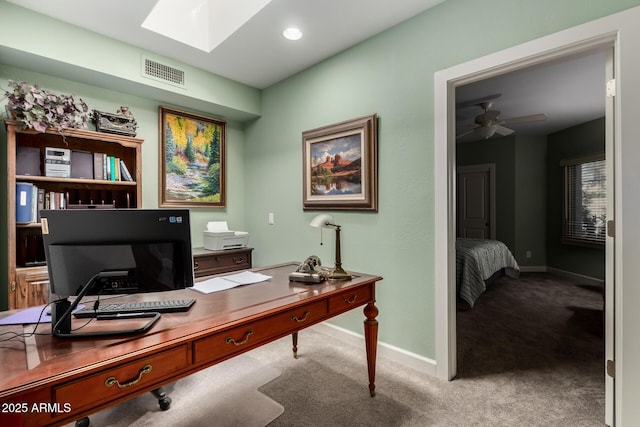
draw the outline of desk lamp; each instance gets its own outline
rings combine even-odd
[[[335,268],[330,274],[328,278],[336,280],[349,280],[353,277],[343,269],[341,263],[340,240],[340,234],[341,226],[334,223],[333,218],[327,214],[320,214],[313,219],[310,224],[312,227],[321,228],[332,228],[336,230],[336,239],[335,262]]]

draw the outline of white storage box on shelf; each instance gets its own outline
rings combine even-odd
[[[203,230],[203,247],[208,250],[222,250],[248,247],[249,232],[239,231],[230,231],[226,221],[212,221],[207,223],[207,230]]]

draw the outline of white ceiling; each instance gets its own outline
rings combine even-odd
[[[157,0],[118,0],[98,1],[76,0],[6,0],[12,3],[101,34],[257,88],[265,88],[420,13],[444,1],[436,0],[273,0],[243,26],[230,36],[210,53],[188,46],[145,29],[140,26],[155,4]],[[301,40],[294,42],[284,39],[281,31],[290,26],[298,27],[305,33]],[[236,2],[242,0],[225,0]]]
[[[15,4],[72,24],[257,88],[265,88],[319,62],[440,3],[445,0],[273,0],[244,25],[210,53],[188,46],[140,27],[157,0],[120,0],[98,1],[76,0],[6,0]],[[499,110],[503,119],[540,113],[547,114],[547,121],[508,126],[520,135],[529,134],[545,135],[604,115],[604,52],[600,49],[462,86],[456,89],[456,103],[480,99],[490,95],[501,94],[493,102],[492,109]],[[474,117],[481,112],[481,108],[472,106],[457,110],[457,127],[473,123]],[[304,37],[295,43],[281,36],[283,28],[297,25],[304,33]],[[460,140],[461,143],[475,138],[471,136]]]

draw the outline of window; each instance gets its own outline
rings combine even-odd
[[[562,163],[565,174],[565,201],[563,231],[563,242],[571,244],[598,245],[604,245],[606,236],[606,165],[603,155],[588,158],[576,159]]]

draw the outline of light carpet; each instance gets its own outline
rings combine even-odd
[[[155,397],[148,393],[90,416],[90,426],[124,427],[133,426],[174,426],[178,425],[228,427],[264,427],[284,412],[283,406],[258,391],[259,387],[280,376],[281,372],[248,355],[241,355],[182,379],[163,388],[172,400],[171,407],[165,411],[161,411]]]

